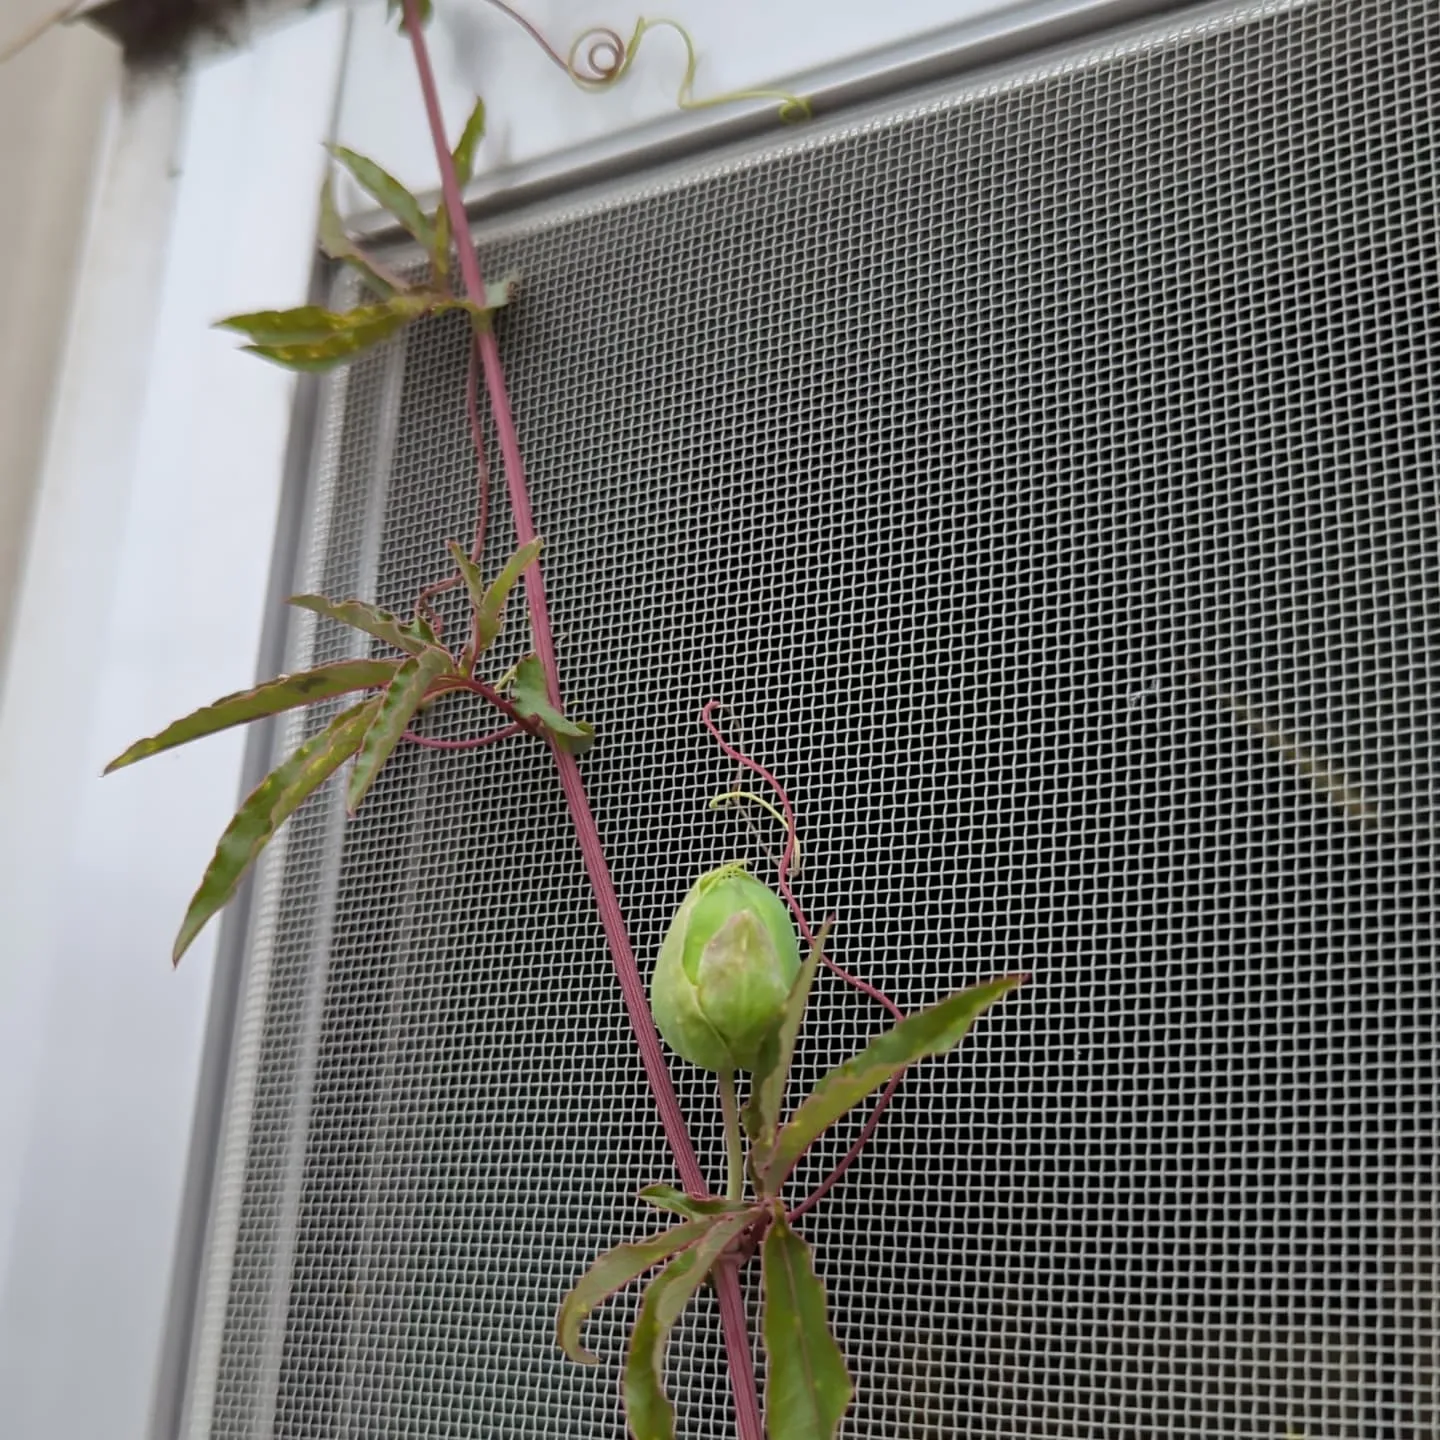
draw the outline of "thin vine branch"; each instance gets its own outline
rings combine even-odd
[[[714,713],[721,703],[712,699],[701,709],[701,722],[716,744],[730,759],[762,780],[777,797],[786,834],[786,842],[777,869],[777,886],[788,905],[807,945],[814,945],[814,933],[789,883],[792,862],[799,844],[794,809],[787,792],[776,776],[758,762],[726,741],[714,720]],[[904,1076],[903,1070],[889,1082],[853,1144],[837,1165],[800,1204],[787,1213],[792,1221],[812,1209],[844,1175],[868,1143]],[[905,1019],[904,1013],[887,994],[838,965],[826,954],[822,954],[822,963],[844,981],[876,1001],[898,1020]]]
[[[670,1079],[601,841],[575,757],[552,743],[551,748],[643,1062],[683,1184],[692,1195],[704,1198],[709,1192]],[[462,280],[472,302],[482,306],[487,295],[450,151],[417,0],[403,0],[403,9],[440,174],[443,197],[457,247]],[[527,544],[536,537],[522,458],[494,330],[487,326],[478,332],[477,343],[498,438],[518,544]],[[745,1310],[734,1267],[721,1265],[716,1275],[740,1440],[764,1440]],[[558,669],[542,571],[538,560],[526,571],[526,595],[533,638],[552,705],[562,706]]]
[[[640,1043],[647,1072],[661,1108],[662,1120],[686,1185],[697,1197],[709,1194],[676,1100],[594,821],[574,757],[556,748],[555,758],[625,996]],[[458,246],[460,268],[466,292],[475,304],[483,304],[486,292],[475,249],[468,241],[468,222],[445,136],[444,122],[416,0],[403,0],[406,22],[439,165],[444,198]],[[477,343],[500,446],[518,542],[523,546],[536,537],[522,458],[497,343],[492,330],[481,331]],[[563,705],[542,569],[538,561],[525,572],[527,600],[536,652],[545,676],[548,698],[557,707]]]
[[[477,517],[470,558],[477,564],[482,560],[488,523],[490,477],[486,455],[484,431],[479,411],[478,389],[481,359],[478,342],[472,346],[467,372],[467,416],[473,445],[477,460]]]
[[[805,944],[814,945],[814,932],[790,885],[790,875],[798,841],[794,809],[786,790],[769,770],[725,740],[713,718],[721,703],[712,699],[701,709],[701,723],[725,755],[762,780],[777,796],[787,833],[786,843],[778,864],[777,887],[790,908]],[[898,1005],[884,992],[841,967],[826,954],[822,956],[822,963],[842,980],[876,1001],[898,1020],[903,1020],[905,1015]]]
[[[508,739],[526,732],[522,724],[514,723],[499,730],[468,739],[452,740],[423,736],[409,730],[405,731],[402,738],[409,742],[428,748],[451,751],[465,751]]]
[[[685,47],[686,64],[676,96],[677,109],[696,110],[747,100],[779,101],[779,118],[786,123],[810,119],[812,110],[808,99],[782,90],[763,88],[733,90],[697,99],[692,92],[698,61],[692,38],[684,26],[671,19],[639,19],[628,42],[610,26],[594,25],[579,33],[565,56],[552,46],[537,26],[503,0],[486,1],[524,29],[544,54],[577,85],[588,90],[603,90],[618,84],[631,69],[645,33],[662,28],[676,32]]]
[[[486,455],[484,431],[478,408],[478,391],[480,360],[478,344],[472,344],[467,372],[466,407],[471,438],[477,464],[476,522],[469,553],[472,561],[479,565],[483,555],[488,523],[490,477]],[[431,603],[435,597],[459,586],[463,578],[457,571],[422,588],[416,601],[414,614],[425,619],[440,634],[441,623]]]

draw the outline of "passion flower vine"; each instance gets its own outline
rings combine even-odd
[[[741,864],[722,864],[698,878],[681,902],[660,949],[648,1001],[576,758],[596,739],[591,726],[565,713],[537,536],[493,318],[518,292],[511,276],[486,286],[462,201],[485,130],[485,106],[477,101],[452,149],[447,137],[424,33],[432,0],[387,0],[411,46],[441,178],[441,202],[430,210],[377,163],[337,145],[331,155],[429,256],[428,276],[412,282],[365,252],[346,231],[327,179],[319,199],[319,243],[328,257],[358,273],[365,291],[362,302],[339,312],[313,305],[233,316],[219,324],[246,337],[249,351],[291,370],[323,372],[439,315],[461,314],[470,326],[467,414],[477,467],[477,517],[472,541],[436,546],[442,575],[419,592],[408,617],[359,599],[301,595],[290,603],[357,632],[366,653],[226,696],[129,747],[107,767],[112,771],[220,730],[311,706],[324,707],[321,721],[245,800],[224,834],[181,923],[172,954],[175,961],[224,906],[287,818],[347,765],[346,806],[354,814],[402,743],[463,750],[518,739],[548,747],[568,806],[644,1066],[684,1189],[652,1184],[639,1197],[681,1223],[601,1256],[560,1305],[557,1339],[567,1355],[583,1364],[596,1360],[579,1344],[583,1320],[604,1299],[655,1267],[633,1328],[624,1373],[624,1406],[634,1440],[673,1440],[675,1416],[662,1382],[668,1336],[687,1303],[712,1277],[718,1298],[740,1440],[764,1440],[738,1268],[761,1251],[768,1440],[833,1440],[854,1388],[830,1326],[826,1297],[795,1221],[820,1201],[859,1155],[907,1066],[958,1046],[978,1017],[1027,978],[1010,974],[956,992],[908,1018],[879,990],[839,967],[825,951],[834,920],[813,931],[789,884],[798,845],[794,809],[776,777],[723,739],[707,704],[700,718],[722,752],[765,783],[777,803],[740,791],[721,799],[755,801],[786,829],[773,890]],[[896,1021],[786,1112],[786,1088],[810,990],[821,966],[878,1002]],[[728,1158],[725,1195],[709,1191],[680,1109],[657,1032],[681,1059],[716,1073]],[[794,1167],[818,1137],[878,1089],[883,1093],[852,1147],[823,1183],[792,1208],[783,1193]],[[489,511],[489,476],[480,406],[483,376],[516,529],[514,554],[492,577],[482,573]],[[777,92],[748,91],[698,101],[691,90],[696,58],[687,33],[671,22],[641,22],[607,74],[588,78],[564,61],[572,79],[591,87],[623,79],[647,30],[666,24],[681,33],[689,59],[677,102],[684,108],[763,96],[779,101],[783,121],[809,117],[807,101]],[[503,676],[485,673],[509,600],[522,587],[531,647]],[[469,740],[438,739],[414,728],[435,705],[464,705],[492,721]],[[463,587],[469,605],[464,633],[448,639],[432,603],[439,593]],[[750,1074],[747,1104],[738,1107],[736,1072]]]

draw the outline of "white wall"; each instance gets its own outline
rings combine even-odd
[[[0,667],[6,652],[12,603],[24,554],[81,249],[93,205],[96,180],[118,103],[121,69],[118,47],[89,26],[49,30],[0,66],[0,194],[5,197],[5,222],[0,227],[0,274],[11,278],[0,314]],[[4,54],[8,34],[19,36],[35,29],[24,2],[0,22],[0,54]]]
[[[316,198],[343,48],[345,14],[331,10],[272,31],[243,53],[202,65],[181,94],[160,83],[131,98],[119,120],[82,273],[81,310],[69,336],[56,422],[41,485],[0,718],[0,1258],[0,1434],[7,1440],[139,1440],[148,1433],[214,956],[214,928],[172,973],[168,957],[175,925],[237,798],[244,736],[237,732],[100,781],[102,763],[140,734],[254,678],[294,380],[244,355],[209,323],[232,310],[302,302],[310,275]]]

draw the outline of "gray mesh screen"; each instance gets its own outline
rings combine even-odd
[[[604,737],[582,764],[636,946],[647,969],[673,906],[701,868],[759,850],[747,828],[704,807],[731,777],[694,722],[705,697],[730,703],[733,732],[789,782],[802,815],[807,905],[840,913],[838,957],[914,1008],[967,981],[1021,967],[1037,977],[957,1058],[916,1071],[859,1167],[807,1222],[859,1391],[846,1433],[856,1437],[1431,1437],[1440,1432],[1436,1265],[1433,652],[1440,606],[1436,516],[1440,11],[1431,0],[1339,0],[1160,27],[1132,42],[995,75],[622,192],[584,197],[479,232],[488,273],[519,270],[524,292],[499,325],[547,557],[569,701]],[[621,1437],[617,1371],[627,1302],[595,1320],[596,1371],[564,1363],[551,1340],[557,1300],[597,1251],[651,1228],[632,1191],[672,1174],[551,767],[537,744],[460,754],[402,753],[354,824],[314,802],[269,866],[254,943],[208,1293],[202,1428],[217,1437]],[[333,389],[303,584],[405,607],[471,518],[462,326],[434,322]],[[716,1314],[708,1301],[678,1330],[671,1367],[685,1437],[733,1434]],[[802,1078],[843,1057],[879,1025],[873,1005],[824,979],[805,1038]],[[722,1149],[708,1086],[678,1063],[675,1076],[705,1163],[718,1179]],[[458,704],[432,718],[439,734],[471,734],[484,717]],[[295,633],[297,659],[342,653],[326,627]],[[849,1142],[843,1126],[800,1179],[813,1182]]]

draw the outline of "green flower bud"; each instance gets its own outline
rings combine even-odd
[[[798,940],[786,905],[772,890],[748,874],[743,864],[728,864],[704,874],[686,896],[666,933],[651,984],[652,1011],[661,1036],[680,1056],[705,1069],[718,1072],[755,1069],[763,1043],[779,1026],[787,997],[799,970]]]

